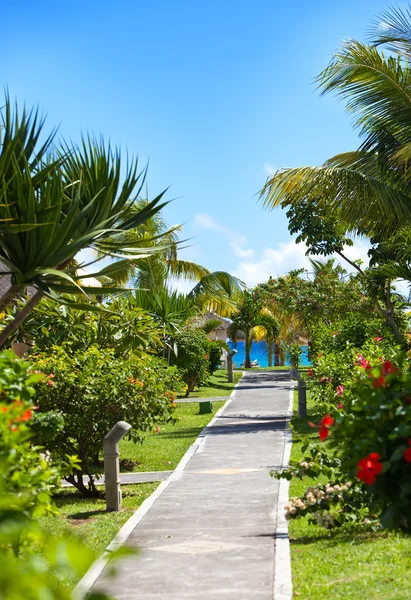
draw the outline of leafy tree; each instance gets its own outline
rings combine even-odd
[[[66,350],[72,353],[85,350],[94,345],[100,348],[112,348],[117,355],[123,356],[130,352],[140,352],[146,350],[153,350],[160,342],[158,327],[148,313],[135,305],[133,296],[129,295],[123,297],[111,298],[107,300],[101,311],[94,311],[96,305],[86,300],[81,310],[72,305],[68,306],[57,301],[45,298],[34,308],[17,333],[16,340],[30,344],[35,344],[35,351],[49,351],[53,346],[64,344]],[[91,305],[87,311],[87,303]]]
[[[409,13],[395,8],[383,14],[384,28],[374,32],[374,45],[362,44],[353,40],[346,42],[325,70],[320,74],[318,81],[323,93],[334,92],[347,101],[347,108],[354,117],[354,124],[359,127],[363,142],[358,150],[334,156],[321,167],[307,167],[280,171],[268,180],[261,193],[265,205],[271,208],[278,205],[301,207],[300,215],[304,215],[308,204],[314,203],[318,213],[325,210],[328,221],[336,216],[349,232],[369,236],[377,245],[395,237],[402,230],[411,227],[409,164],[411,143],[409,124],[411,117],[411,104],[409,90],[411,75],[409,60],[411,53]],[[395,308],[391,294],[391,281],[397,277],[411,281],[410,255],[407,251],[399,261],[385,258],[382,264],[375,266],[369,276],[372,294],[386,304],[382,313],[393,330],[398,343],[405,343],[394,317]],[[379,45],[388,45],[391,53],[387,56],[380,52]],[[310,242],[311,231],[306,229],[306,237]]]

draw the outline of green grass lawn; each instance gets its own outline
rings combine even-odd
[[[136,472],[173,470],[190,446],[196,439],[201,431],[213,417],[213,413],[200,415],[198,403],[189,403],[187,404],[177,404],[175,411],[178,422],[160,426],[160,433],[150,433],[146,435],[143,444],[135,443],[126,439],[119,443],[120,459],[129,463],[128,469]],[[214,413],[223,405],[224,401],[213,403]]]
[[[234,372],[234,383],[227,383],[227,371],[225,370],[219,369],[212,375],[209,378],[206,385],[202,386],[193,392],[191,392],[189,398],[193,399],[196,398],[203,398],[223,396],[229,396],[233,390],[235,385],[240,379],[242,375],[242,372]],[[182,394],[180,398],[184,397]]]
[[[390,532],[383,530],[375,532],[351,526],[329,531],[309,524],[305,518],[289,522],[294,598],[300,600],[407,600],[411,598],[410,576],[411,564],[411,537],[398,532]],[[319,433],[308,426],[307,419],[299,419],[297,415],[297,393],[294,400],[292,460],[301,459],[301,444],[310,437],[316,439]],[[290,488],[290,497],[301,495],[309,485],[315,484],[315,480],[292,480]],[[308,398],[309,420],[317,420],[319,416]]]
[[[59,510],[59,514],[55,516],[41,517],[39,521],[45,530],[55,535],[61,535],[68,532],[73,533],[83,539],[85,543],[93,552],[96,558],[102,553],[121,527],[146,498],[150,496],[159,484],[159,482],[122,486],[122,493],[123,499],[121,512],[106,512],[104,495],[99,498],[84,498],[74,489],[65,489],[55,496],[55,502]],[[98,488],[103,491],[102,487]]]
[[[159,433],[151,432],[146,435],[143,444],[135,443],[126,439],[122,440],[119,445],[120,455],[123,470],[127,470],[137,472],[173,470],[203,429],[213,417],[213,413],[200,415],[198,402],[177,404],[174,415],[178,418],[177,423],[172,423],[161,426]],[[234,383],[227,383],[227,372],[219,369],[209,380],[206,386],[202,386],[198,392],[190,394],[190,399],[222,396],[229,396],[243,374],[237,372],[234,376]],[[212,402],[214,413],[223,406],[225,401]]]

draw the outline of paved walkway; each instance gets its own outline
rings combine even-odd
[[[140,549],[138,556],[124,558],[118,566],[118,575],[114,578],[108,578],[105,569],[93,589],[103,589],[120,600],[273,600],[275,526],[278,481],[269,476],[270,469],[282,463],[287,410],[289,402],[289,391],[294,385],[287,373],[247,373],[240,382],[233,400],[210,429],[203,443],[188,463],[178,480],[172,481],[131,534],[128,544]]]

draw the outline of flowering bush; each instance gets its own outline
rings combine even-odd
[[[411,383],[410,360],[404,352],[392,357],[393,351],[389,351],[389,356],[382,354],[380,335],[375,337],[361,353],[354,353],[350,376],[345,381],[341,375],[333,372],[333,377],[322,375],[327,363],[327,359],[318,362],[319,372],[315,367],[312,371],[312,378],[315,382],[315,397],[322,397],[322,406],[326,406],[329,413],[324,416],[320,424],[312,424],[319,429],[320,445],[323,441],[328,446],[329,464],[334,461],[334,468],[331,474],[329,466],[320,463],[325,452],[313,452],[312,447],[305,447],[307,470],[294,465],[286,473],[278,476],[302,476],[327,472],[339,481],[357,481],[350,494],[359,494],[358,505],[367,506],[371,512],[379,515],[383,525],[387,527],[399,527],[405,530],[411,530]],[[289,514],[299,516],[306,509]],[[343,496],[340,500],[342,507],[346,501]]]
[[[176,369],[168,366],[160,359],[148,355],[123,359],[116,358],[113,350],[106,350],[90,347],[87,351],[67,354],[63,347],[53,347],[51,354],[31,356],[32,369],[43,374],[35,398],[40,414],[53,410],[59,411],[64,420],[64,426],[47,446],[54,457],[76,454],[80,461],[79,467],[66,478],[85,495],[97,495],[93,476],[98,469],[96,465],[104,436],[118,420],[125,420],[131,424],[130,437],[135,441],[142,441],[142,432],[155,428],[161,422],[171,420],[176,392],[181,390],[181,380]],[[85,473],[91,479],[87,488],[83,483],[82,477]]]
[[[1,598],[15,600],[22,598],[60,600],[69,600],[74,597],[67,585],[67,579],[78,579],[94,558],[93,553],[89,551],[74,538],[52,537],[41,530],[36,517],[56,511],[51,496],[60,480],[59,468],[51,460],[50,454],[32,443],[32,422],[37,410],[32,401],[37,386],[41,384],[42,374],[30,373],[29,364],[16,358],[13,352],[0,353],[0,564],[0,582]],[[67,469],[75,468],[76,458],[66,458]],[[91,593],[90,598],[103,600],[107,595]]]

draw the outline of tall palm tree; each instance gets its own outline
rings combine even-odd
[[[382,14],[383,29],[375,32],[372,45],[351,41],[346,42],[318,78],[322,93],[335,92],[347,102],[347,109],[353,116],[363,141],[359,150],[338,155],[330,159],[322,167],[306,167],[281,170],[268,180],[260,193],[265,205],[269,209],[282,204],[298,204],[315,197],[319,204],[339,213],[349,232],[384,240],[396,235],[402,227],[411,227],[411,65],[411,13],[393,9]],[[399,343],[404,341],[395,321],[390,293],[390,281],[397,276],[411,280],[411,253],[407,253],[402,264],[393,262],[374,267],[370,274],[374,281],[387,281],[382,307],[378,299],[376,306],[389,323]],[[378,48],[385,43],[392,54],[386,56]],[[359,265],[352,265],[360,271]]]

